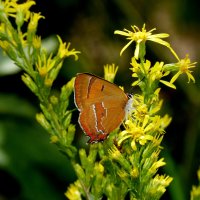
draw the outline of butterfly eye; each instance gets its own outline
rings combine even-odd
[[[127,94],[128,99],[132,99],[133,97],[133,95],[129,93],[130,94]]]

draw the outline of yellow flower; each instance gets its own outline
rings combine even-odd
[[[95,163],[94,170],[95,172],[99,173],[103,173],[104,171],[104,166],[100,163],[96,162],[98,163]]]
[[[50,142],[55,144],[55,142],[56,144],[59,140],[58,136],[54,135],[53,134],[50,138]]]
[[[145,60],[145,62],[141,64],[139,64],[136,60],[134,56],[131,63],[132,67],[131,69],[133,72],[132,77],[138,78],[138,80],[134,81],[132,85],[133,86],[134,86],[140,83],[142,79],[146,77],[148,80],[148,85],[149,87],[155,84],[155,80],[157,80],[169,87],[176,89],[175,85],[172,85],[174,84],[167,81],[161,79],[166,76],[169,75],[170,72],[168,71],[165,72],[163,66],[164,66],[164,62],[156,62],[154,66],[151,66],[151,62],[149,60]]]
[[[148,110],[147,106],[144,102],[144,97],[141,95],[140,95],[137,94],[133,96],[133,108],[136,108],[133,111],[134,118],[140,120],[140,121],[144,119],[147,114],[148,116]]]
[[[1,25],[0,23],[0,36],[1,42],[5,42],[10,44],[11,45],[15,48],[17,47],[17,43],[15,39],[13,39],[13,35],[12,31],[8,28],[6,24],[2,23]],[[28,34],[24,33],[21,33],[23,32],[19,31],[18,34],[20,42],[24,48],[25,44],[26,46],[26,35]],[[7,49],[2,46],[3,49],[6,50],[10,50],[8,49]]]
[[[170,118],[168,114],[165,114],[167,115],[163,115],[165,116],[161,118],[161,124],[160,125],[163,130],[171,123],[172,120],[171,116]]]
[[[187,56],[183,59],[182,59],[177,63],[175,65],[178,69],[178,71],[172,78],[170,82],[170,83],[174,83],[179,76],[184,73],[187,75],[188,79],[188,84],[190,81],[191,79],[194,83],[195,81],[195,80],[192,74],[191,75],[192,71],[189,69],[191,69],[197,66],[194,65],[198,62],[195,62],[191,63],[189,56],[190,55],[185,55]]]
[[[124,31],[117,30],[113,33],[128,37],[127,38],[127,40],[130,40],[122,49],[120,53],[121,56],[123,52],[124,52],[131,43],[136,42],[136,47],[134,55],[137,60],[139,58],[139,54],[141,50],[141,44],[146,42],[148,40],[153,42],[158,43],[165,46],[170,49],[170,50],[177,59],[179,60],[177,55],[171,47],[170,44],[162,39],[163,38],[169,37],[169,34],[164,33],[156,34],[152,34],[153,31],[157,29],[154,28],[149,31],[146,31],[145,26],[145,24],[144,24],[141,31],[136,25],[130,27],[134,30],[132,31],[130,31],[126,29],[124,29]]]
[[[4,1],[0,1],[0,14],[4,13],[2,12],[6,13],[7,16],[11,16],[15,17],[15,14],[12,13],[16,13],[16,9],[15,8],[17,4],[17,0],[6,0]]]
[[[200,167],[197,172],[197,176],[199,181],[199,185],[195,186],[193,184],[190,196],[190,199],[193,200],[200,199]]]
[[[20,31],[19,33],[18,31],[19,38],[23,47],[25,47],[27,43],[26,39],[27,33],[23,33]],[[14,45],[16,45],[15,43]],[[13,41],[13,43],[14,43],[14,42]]]
[[[158,169],[163,166],[167,164],[164,162],[164,158],[161,158],[161,159],[153,163],[149,170],[149,171],[151,174],[155,174]]]
[[[142,123],[142,124],[136,122],[136,120],[132,121],[133,120],[126,120],[125,125],[125,130],[121,132],[120,132],[119,136],[118,145],[120,146],[122,142],[128,139],[128,138],[132,138],[131,145],[131,146],[133,150],[137,150],[136,142],[137,142],[141,145],[145,145],[148,140],[153,140],[153,136],[147,133],[149,133],[152,129],[153,131],[153,123],[149,123],[149,117],[150,116],[146,115]]]
[[[123,180],[128,177],[129,177],[129,175],[126,171],[122,169],[123,170],[118,170],[117,173],[120,177],[122,180]]]
[[[0,47],[4,50],[9,50],[7,49],[11,47],[10,46],[9,42],[0,40]]]
[[[191,196],[191,200],[196,200],[200,199],[200,186],[192,186]]]
[[[51,126],[45,117],[43,113],[37,113],[36,116],[36,120],[47,130],[51,130]]]
[[[114,79],[118,70],[118,66],[115,66],[115,64],[110,65],[108,64],[104,66],[104,76],[105,80],[107,80],[111,82],[114,82]]]
[[[139,172],[138,168],[134,167],[133,168],[130,173],[131,177],[133,178],[137,178],[139,176]]]
[[[124,169],[128,171],[132,170],[131,169],[131,166],[129,162],[124,156],[117,148],[114,144],[108,151],[109,156],[114,160],[118,162],[122,167]]]
[[[146,76],[149,72],[151,66],[151,62],[148,60],[145,61],[142,65],[136,61],[135,57],[132,57],[131,63],[132,67],[131,69],[133,72],[132,77],[138,77],[142,76],[142,77]]]
[[[41,46],[41,37],[36,35],[34,36],[32,41],[33,45],[34,48],[39,50]]]
[[[170,177],[165,175],[159,175],[157,174],[152,180],[151,185],[152,183],[152,188],[151,193],[164,193],[166,191],[166,187],[170,185],[169,184],[172,182],[173,178]]]
[[[5,41],[10,39],[11,37],[12,39],[12,34],[11,30],[6,27],[8,26],[4,23],[0,23],[0,37],[1,41]]]
[[[66,45],[65,41],[64,44],[59,36],[57,36],[60,44],[58,52],[58,56],[62,59],[69,56],[73,55],[75,58],[76,61],[78,59],[78,55],[77,54],[81,52],[79,51],[75,51],[75,49],[69,50],[70,44],[70,43],[67,44],[67,48]]]
[[[135,118],[140,119],[140,120],[144,119],[144,118],[147,114],[148,113],[148,109],[146,104],[141,104],[137,106],[136,107],[136,103],[134,103],[138,100],[136,100],[132,103],[134,104],[133,107],[136,108],[134,114]]]
[[[0,2],[0,10],[2,9],[7,15],[12,17],[16,18],[16,14],[19,13],[23,13],[24,19],[26,21],[28,20],[30,16],[30,12],[29,10],[31,6],[36,4],[35,1],[31,0],[29,0],[24,3],[18,4],[17,1],[19,0],[5,0],[4,2]]]
[[[53,82],[54,81],[50,78],[46,78],[44,82],[45,86],[50,88],[52,86]]]
[[[116,160],[120,158],[122,156],[120,151],[115,147],[117,146],[114,146],[108,150],[108,152],[112,159],[116,159]]]
[[[55,64],[55,60],[51,57],[53,56],[51,53],[47,59],[46,54],[42,54],[42,56],[38,56],[38,63],[37,61],[36,66],[39,72],[40,76],[44,77],[54,66]]]
[[[30,15],[30,11],[29,10],[31,6],[36,4],[35,1],[31,0],[29,0],[26,2],[21,4],[17,4],[16,8],[15,6],[17,12],[22,12],[24,16],[24,20],[27,21],[29,19]]]
[[[82,200],[80,191],[81,185],[79,181],[77,181],[73,184],[69,184],[71,185],[69,186],[67,192],[66,191],[65,195],[69,200],[81,200],[81,198]]]
[[[35,32],[37,28],[39,19],[43,18],[44,20],[44,16],[40,15],[40,13],[31,13],[30,17],[30,21],[28,25],[28,31],[33,32]]]

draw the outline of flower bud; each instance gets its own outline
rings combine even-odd
[[[28,74],[24,74],[23,76],[22,74],[22,78],[21,76],[22,80],[33,93],[37,95],[38,91],[38,88],[34,81],[32,79]]]
[[[19,10],[16,15],[16,23],[18,28],[20,29],[24,23],[24,13],[20,10]]]
[[[36,113],[36,119],[42,126],[43,127],[48,131],[52,128],[51,127],[49,123],[46,119],[44,115],[42,113],[38,113],[37,115]]]

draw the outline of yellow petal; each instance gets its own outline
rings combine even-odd
[[[134,74],[133,72],[132,77],[138,77],[138,76],[135,72]]]
[[[171,84],[175,82],[176,80],[182,73],[181,71],[178,71],[172,78],[170,81]]]
[[[154,34],[150,37],[160,38],[164,38],[169,37],[169,34],[165,33],[162,33],[158,34]]]
[[[122,54],[126,49],[127,47],[128,49],[128,46],[134,41],[132,40],[126,44],[122,49],[120,52],[120,57]]]
[[[186,73],[188,77],[188,82],[189,84],[190,78],[195,84],[195,80],[192,74],[188,72]]]
[[[160,82],[167,86],[171,88],[176,89],[176,86],[172,83],[167,81],[161,80],[160,81]]]
[[[130,34],[126,32],[118,30],[117,30],[113,32],[115,33],[113,34],[117,34],[125,36],[130,36]]]
[[[139,85],[137,84],[141,81],[139,80],[135,81],[132,83],[132,87],[133,86]]]
[[[131,146],[134,151],[138,150],[137,149],[137,148],[134,138],[131,143]]]
[[[134,56],[138,61],[139,56],[140,44],[141,43],[137,43],[136,46],[134,54]]]

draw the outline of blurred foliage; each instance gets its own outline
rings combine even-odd
[[[47,135],[42,127],[34,120],[37,109],[26,100],[15,95],[8,94],[2,95],[1,93],[0,98],[0,175],[0,180],[1,184],[0,193],[0,198],[11,199],[35,199],[64,199],[62,194],[65,189],[66,180],[70,182],[75,178],[75,176],[71,167],[64,156],[58,152],[57,148],[49,143],[48,135]]]
[[[77,0],[61,0],[41,1],[37,0],[37,5],[33,7],[36,11],[40,11],[47,19],[41,20],[38,32],[45,38],[57,34],[61,35],[64,40],[72,42],[76,49],[80,50],[82,53],[79,60],[76,65],[68,68],[64,66],[59,77],[59,81],[56,82],[58,86],[67,81],[78,72],[85,71],[99,75],[103,74],[103,64],[115,62],[119,67],[119,74],[121,75],[116,77],[117,84],[124,85],[127,90],[131,80],[125,79],[129,66],[129,59],[132,54],[129,50],[124,54],[123,58],[119,59],[119,53],[124,43],[112,33],[117,29],[128,28],[130,24],[135,24],[139,26],[145,22],[149,28],[158,27],[160,32],[166,32],[170,34],[170,43],[174,44],[173,48],[183,57],[189,52],[191,59],[200,63],[199,50],[200,46],[199,35],[200,24],[199,20],[198,1],[180,0],[166,1],[148,0],[112,0],[108,1],[104,0],[89,0],[85,1]],[[72,182],[74,178],[67,161],[57,150],[54,146],[48,143],[48,138],[47,134],[41,134],[45,131],[35,122],[35,114],[38,109],[36,99],[26,87],[21,82],[20,78],[21,72],[10,66],[13,65],[6,61],[8,64],[6,69],[12,69],[8,72],[0,70],[1,74],[0,81],[0,180],[1,184],[0,193],[0,198],[9,199],[35,199],[39,200],[48,199],[65,199],[62,193],[66,188],[66,184],[65,180]],[[164,87],[163,95],[166,112],[173,116],[173,120],[165,137],[165,157],[167,164],[165,168],[167,174],[175,178],[169,188],[169,193],[161,199],[183,200],[189,198],[191,186],[197,182],[196,171],[200,162],[200,150],[199,146],[200,138],[200,88],[199,69],[197,68],[194,74],[197,84],[184,85],[180,80],[175,92]],[[164,52],[162,57],[155,52],[159,52],[159,45],[147,45],[151,52],[147,56],[153,60],[168,60],[172,61],[168,51]],[[7,182],[2,184],[2,180],[7,180]],[[67,166],[70,170],[65,170]]]

